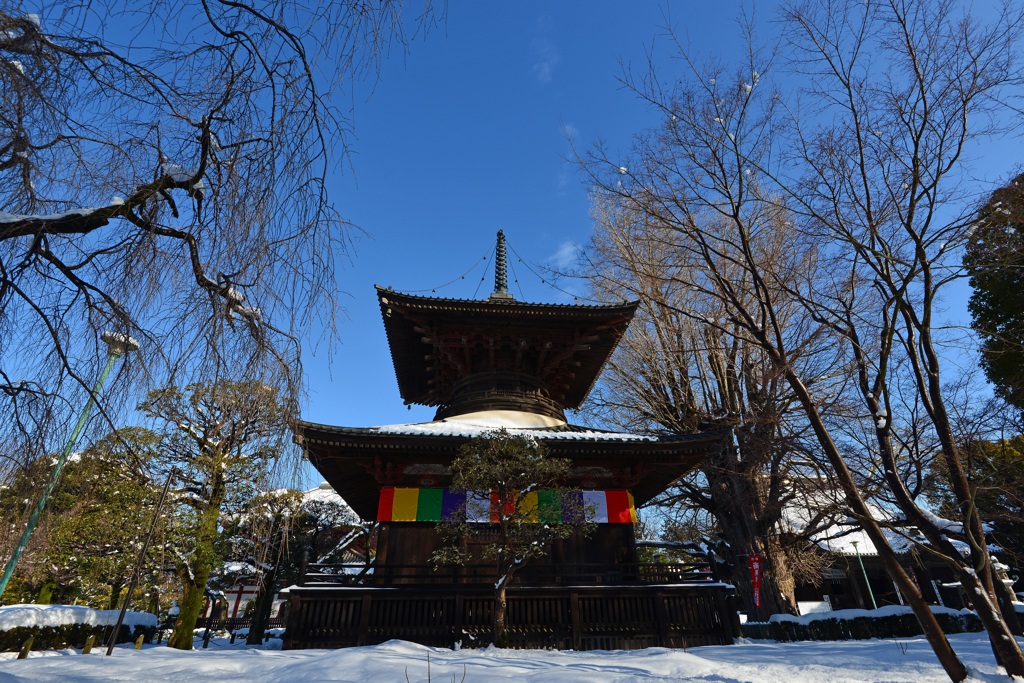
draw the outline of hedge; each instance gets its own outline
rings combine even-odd
[[[95,646],[98,647],[105,644],[110,632],[111,626],[103,626],[77,623],[52,626],[16,627],[5,631],[0,631],[0,651],[18,651],[30,636],[34,637],[32,650],[64,649],[69,648],[81,649],[90,635],[95,635]],[[145,627],[136,625],[133,629],[126,625],[121,625],[116,643],[133,642],[142,634],[146,643],[152,642],[157,629],[155,626]]]
[[[814,641],[847,640],[879,638],[912,637],[922,635],[922,630],[915,616],[911,613],[871,617],[867,616],[841,619],[833,618],[821,618],[804,623],[794,620],[783,620],[767,622],[748,622],[741,626],[744,637],[756,639],[769,639],[782,642],[807,640]],[[946,634],[983,631],[983,627],[979,618],[972,612],[950,613],[936,612],[935,617]]]

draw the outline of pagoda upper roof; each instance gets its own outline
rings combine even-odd
[[[507,298],[476,300],[439,298],[407,294],[378,286],[377,293],[401,396],[405,402],[434,406],[449,406],[461,382],[482,374],[504,373],[533,380],[550,401],[562,408],[576,408],[582,403],[634,315],[639,302],[626,302],[615,305],[589,305],[526,303]]]

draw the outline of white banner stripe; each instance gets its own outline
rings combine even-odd
[[[491,495],[489,491],[466,491],[466,522],[486,523],[490,523],[491,499]]]
[[[605,523],[609,522],[606,496],[604,491],[583,491],[583,503],[586,514],[586,519],[588,522]]]

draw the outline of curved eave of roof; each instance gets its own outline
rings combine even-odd
[[[404,293],[378,285],[374,285],[383,306],[391,304],[424,310],[439,311],[446,310],[478,314],[497,313],[507,314],[512,313],[546,313],[570,320],[578,318],[600,319],[621,316],[632,317],[640,301],[625,301],[620,304],[598,305],[537,303],[519,301],[514,299],[468,299],[429,297]],[[571,317],[566,318],[567,314],[575,314],[575,318]]]
[[[494,432],[495,428],[444,421],[357,428],[328,425],[297,420],[293,427],[297,439],[319,443],[371,447],[378,445],[384,446],[390,442],[431,442],[441,449],[461,444],[470,439]],[[684,449],[691,447],[705,450],[725,441],[726,432],[708,432],[693,434],[644,435],[603,430],[568,424],[563,426],[543,428],[505,428],[511,434],[532,437],[551,446],[586,445],[587,449],[608,448],[617,450],[634,446],[646,449]]]
[[[553,392],[552,397],[565,408],[578,408],[589,393],[636,311],[639,301],[613,305],[539,304],[502,299],[469,300],[426,297],[406,294],[379,286],[376,288],[399,391],[405,402],[437,407],[447,404],[451,396],[431,395],[430,375],[422,363],[423,353],[418,334],[414,333],[411,317],[419,314],[441,320],[461,319],[498,328],[520,329],[531,324],[541,330],[569,329],[580,326],[607,330],[602,339],[576,356],[580,361],[576,381],[563,392]]]

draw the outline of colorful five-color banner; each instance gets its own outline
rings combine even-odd
[[[422,522],[461,521],[480,523],[498,523],[501,506],[498,493],[490,491],[462,491],[439,488],[382,488],[379,502],[378,522]],[[564,491],[539,490],[527,493],[516,503],[506,502],[504,508],[506,519],[515,511],[520,521],[538,523],[557,523],[578,521],[581,516],[589,523],[636,524],[637,518],[632,494],[625,490],[572,490]]]

